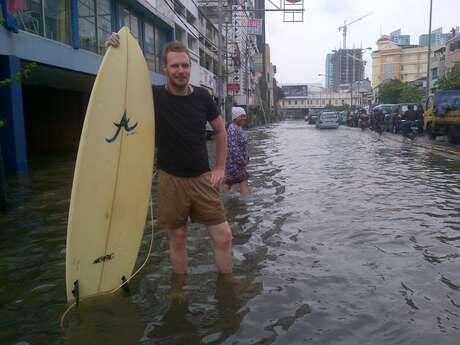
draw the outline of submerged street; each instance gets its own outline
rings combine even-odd
[[[372,132],[345,127],[334,130],[319,130],[303,121],[288,121],[250,131],[250,183],[254,194],[244,199],[235,192],[224,195],[227,217],[234,234],[234,280],[217,276],[206,231],[201,226],[191,226],[189,234],[189,278],[180,293],[181,282],[171,279],[167,238],[156,228],[151,259],[130,285],[131,295],[118,294],[104,297],[70,312],[65,321],[65,330],[60,329],[59,320],[65,309],[65,249],[67,218],[75,157],[32,160],[29,176],[12,176],[8,179],[9,209],[0,215],[0,344],[319,344],[374,345],[385,344],[450,345],[458,342],[460,332],[460,157],[435,152],[408,142],[399,142]],[[150,224],[148,220],[137,267],[145,261],[151,239]]]

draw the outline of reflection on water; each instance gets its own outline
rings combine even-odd
[[[28,176],[8,177],[10,208],[0,215],[0,344],[355,344],[458,344],[460,321],[460,165],[459,161],[432,153],[407,143],[399,143],[348,128],[322,132],[302,122],[286,122],[250,132],[251,144],[250,182],[255,193],[243,199],[235,192],[224,195],[228,219],[234,233],[234,273],[232,277],[217,275],[207,233],[202,227],[193,225],[190,230],[189,247],[190,271],[188,276],[170,276],[167,237],[158,230],[154,235],[154,246],[149,263],[131,285],[131,297],[121,293],[84,304],[69,315],[64,332],[59,329],[58,320],[65,307],[65,245],[67,214],[73,168],[73,157],[55,157],[50,160],[36,159]],[[148,222],[138,261],[142,263],[146,256],[151,237]]]

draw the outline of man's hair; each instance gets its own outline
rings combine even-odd
[[[408,106],[408,110],[414,110],[414,105],[410,104]]]
[[[165,46],[163,50],[163,62],[166,67],[167,63],[167,57],[168,53],[172,52],[181,53],[186,53],[190,60],[190,55],[188,49],[182,42],[178,41],[173,41],[165,45]]]

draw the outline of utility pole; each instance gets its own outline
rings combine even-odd
[[[432,20],[432,0],[430,0],[429,22],[429,27],[428,38],[429,36],[428,43],[428,48],[427,67],[427,77],[426,94],[426,98],[428,99],[430,91],[430,79],[431,59],[431,40]]]
[[[218,0],[218,67],[217,90],[217,94],[219,103],[219,107],[222,115],[223,115],[224,119],[226,118],[224,101],[223,98],[223,80],[224,82],[223,73],[223,55],[224,49],[222,36],[223,34],[223,0]]]

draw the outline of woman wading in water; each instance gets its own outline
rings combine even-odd
[[[226,191],[230,191],[233,185],[239,184],[240,194],[245,195],[251,193],[248,184],[248,179],[247,166],[249,161],[248,144],[248,139],[242,128],[247,119],[246,113],[244,109],[240,107],[232,107],[232,121],[229,125],[227,131],[227,135],[228,149],[226,165],[225,185],[224,187]]]

